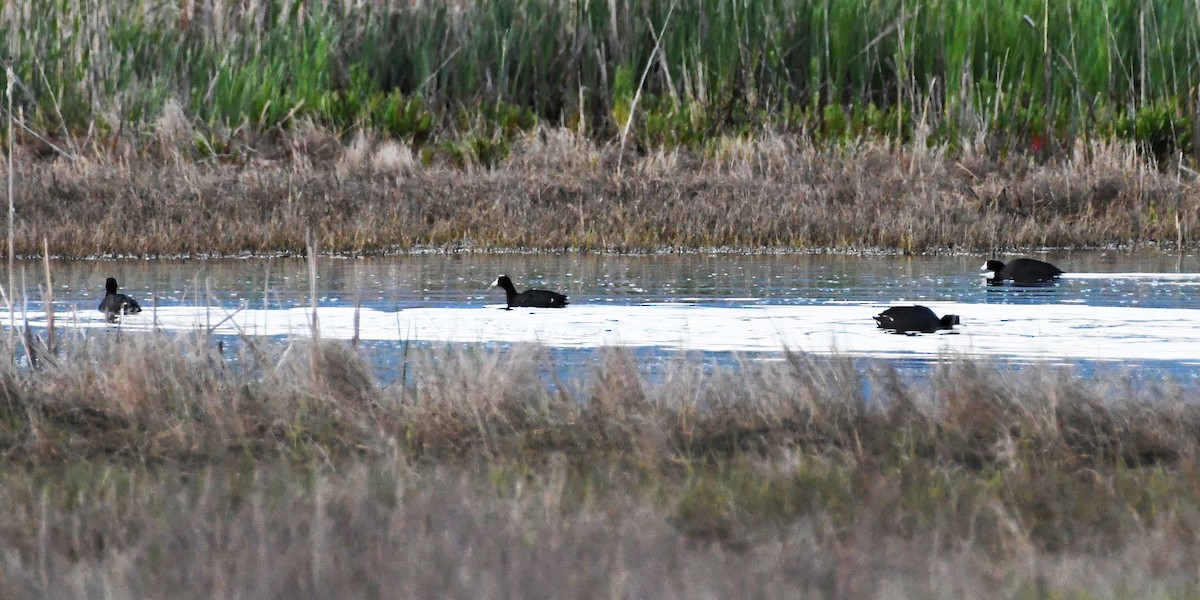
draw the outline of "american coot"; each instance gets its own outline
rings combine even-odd
[[[939,319],[932,310],[927,307],[919,305],[903,306],[891,307],[874,317],[879,328],[891,330],[897,333],[911,333],[916,332],[931,333],[943,329],[950,329],[961,322],[958,315],[944,315]]]
[[[537,289],[531,289],[520,293],[516,292],[513,282],[507,275],[501,275],[491,284],[502,288],[506,291],[507,308],[518,307],[559,308],[566,306],[568,302],[567,296],[553,291]]]
[[[1047,282],[1063,274],[1062,270],[1051,264],[1040,260],[1025,258],[1019,258],[1006,263],[996,260],[988,260],[983,267],[984,271],[990,272],[988,279],[994,283],[1008,279],[1018,283],[1032,283]]]
[[[98,310],[104,312],[108,322],[115,323],[120,315],[134,314],[142,312],[137,302],[128,296],[117,292],[118,286],[116,278],[108,277],[105,284],[106,294],[99,306]]]

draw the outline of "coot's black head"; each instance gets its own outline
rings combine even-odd
[[[110,277],[106,279],[105,288],[107,294],[115,294],[118,289],[118,284],[115,278]]]
[[[492,286],[499,287],[505,290],[506,292],[515,293],[515,287],[511,279],[506,275],[500,275],[492,284]]]
[[[960,324],[960,319],[958,315],[945,315],[941,317],[940,322],[941,329],[950,329],[954,326]]]
[[[1004,268],[1005,264],[1003,262],[996,260],[988,260],[983,267],[982,271],[988,271],[993,272],[994,276],[999,277]]]

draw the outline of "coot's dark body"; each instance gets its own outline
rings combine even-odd
[[[932,310],[927,307],[919,305],[903,306],[891,307],[874,317],[879,328],[892,330],[898,333],[911,333],[916,332],[931,333],[944,329],[950,329],[961,322],[957,315],[944,315],[939,319]]]
[[[507,275],[502,275],[491,285],[500,287],[505,290],[508,308],[518,307],[561,308],[568,304],[567,296],[553,291],[538,289],[532,289],[518,293],[511,279]]]
[[[1011,280],[1017,283],[1041,283],[1051,281],[1065,272],[1050,263],[1034,259],[1024,258],[1018,258],[1006,263],[996,260],[990,260],[985,263],[984,270],[993,273],[988,279],[993,282],[998,282],[1006,280]]]
[[[102,301],[98,307],[99,310],[105,313],[106,320],[111,323],[116,322],[121,315],[141,313],[141,309],[137,302],[127,295],[117,292],[118,286],[116,279],[109,277],[105,282],[106,294]]]

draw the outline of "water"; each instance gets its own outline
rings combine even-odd
[[[974,303],[1034,304],[1060,302],[1105,306],[1200,307],[1200,259],[1192,254],[1089,252],[1038,254],[1070,271],[1060,283],[1045,287],[985,286],[978,272],[984,258],[976,256],[916,256],[683,254],[650,256],[510,254],[506,255],[432,254],[366,259],[320,259],[318,266],[321,304],[351,306],[359,297],[363,305],[388,310],[416,307],[470,307],[502,300],[501,291],[488,287],[499,273],[511,274],[519,287],[546,286],[570,295],[574,304],[631,304],[657,302],[688,302],[716,306],[824,304],[834,300],[889,303],[902,300]],[[247,301],[280,309],[308,304],[308,268],[302,259],[271,259],[112,261],[52,261],[56,301],[85,308],[99,301],[105,276],[118,277],[123,290],[144,301],[155,295],[163,305],[190,304],[202,299],[228,307]],[[18,266],[33,299],[42,280],[41,263],[29,263]],[[1186,278],[1171,279],[1178,272]]]
[[[1200,348],[1200,262],[1196,255],[1087,251],[1036,255],[1069,271],[1060,281],[1044,286],[987,285],[979,273],[984,256],[773,255],[699,254],[640,256],[602,255],[432,254],[366,259],[319,259],[317,289],[322,336],[351,338],[356,304],[360,308],[360,335],[380,357],[401,344],[475,342],[500,346],[528,340],[546,343],[567,366],[588,364],[598,345],[619,344],[634,347],[640,361],[651,369],[686,351],[726,361],[736,355],[772,360],[783,348],[881,357],[920,369],[948,353],[1080,364],[1087,372],[1101,362],[1127,365],[1144,372],[1196,379]],[[122,327],[215,328],[216,333],[276,336],[303,335],[309,322],[309,267],[300,259],[247,259],[243,260],[66,261],[52,262],[58,323],[81,327],[109,327],[96,310],[105,277],[115,276],[147,312],[127,319]],[[925,303],[939,313],[954,312],[964,320],[957,333],[906,337],[877,331],[870,317],[889,304]],[[518,288],[545,287],[570,295],[572,305],[564,310],[499,310],[504,293],[488,285],[501,273],[513,276]],[[31,299],[37,299],[42,265],[30,263],[19,268]],[[26,308],[35,327],[41,305],[31,302]]]

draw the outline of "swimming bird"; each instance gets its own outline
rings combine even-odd
[[[1019,258],[1006,263],[996,260],[988,260],[983,267],[983,271],[990,271],[989,282],[999,282],[1007,279],[1019,283],[1036,283],[1050,281],[1065,272],[1050,263],[1034,259],[1024,258]]]
[[[932,310],[927,307],[919,305],[890,307],[874,318],[879,328],[892,330],[897,333],[913,333],[917,332],[930,333],[944,329],[948,330],[961,323],[958,315],[944,315],[939,319]]]
[[[507,309],[517,307],[561,308],[568,304],[567,296],[553,291],[538,289],[530,289],[520,293],[516,292],[513,282],[507,275],[501,275],[491,284],[506,290]]]
[[[123,315],[140,313],[141,309],[137,302],[127,295],[117,292],[118,286],[116,278],[108,277],[105,284],[106,295],[97,309],[105,313],[106,320],[111,323],[117,322],[119,316]]]

